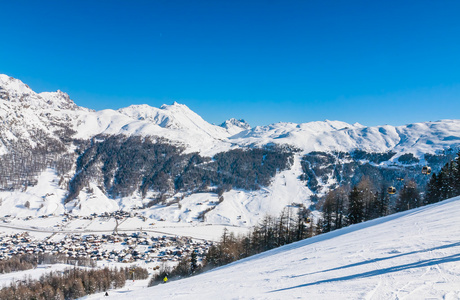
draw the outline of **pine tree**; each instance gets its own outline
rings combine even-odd
[[[460,195],[460,151],[459,151],[455,160],[453,171],[453,180],[454,196],[456,196]]]
[[[60,288],[57,288],[55,292],[53,300],[64,300],[65,298],[63,293]]]
[[[290,242],[288,241],[289,237],[289,224],[290,214],[289,209],[284,208],[280,214],[280,215],[278,219],[277,234],[276,232],[277,237],[277,241],[276,246],[281,246],[286,244]]]
[[[314,227],[314,235],[318,235],[322,233],[322,228],[321,223],[322,225],[322,219],[318,218],[316,225]]]
[[[447,187],[447,198],[450,198],[456,196],[455,191],[455,184],[454,180],[455,172],[455,166],[453,161],[452,161],[448,164],[448,168]]]
[[[364,205],[363,200],[357,187],[355,186],[350,193],[349,198],[348,219],[349,223],[352,224],[356,224],[362,222],[364,218]]]
[[[76,299],[85,295],[85,292],[84,287],[80,278],[75,278],[71,285],[70,289],[69,290],[69,298]]]
[[[385,216],[388,214],[389,204],[389,197],[387,192],[387,187],[383,186],[382,187],[380,192],[376,194],[376,209],[377,217],[380,217]]]
[[[407,185],[404,186],[399,195],[399,197],[396,204],[396,210],[397,212],[415,208],[421,206],[421,199],[420,194],[418,191],[416,183],[414,181],[410,181]]]
[[[453,196],[452,181],[452,177],[451,179],[452,173],[452,163],[448,163],[440,170],[438,179],[440,182],[440,191],[441,197],[440,195],[441,200],[447,199]]]
[[[51,286],[49,284],[45,283],[43,286],[42,291],[42,293],[41,293],[44,299],[53,299],[55,296],[55,292]]]
[[[438,202],[441,200],[441,181],[437,178],[439,178],[434,172],[433,174],[429,181],[427,185],[425,197],[424,204],[430,204]]]
[[[327,194],[322,207],[323,216],[322,225],[322,231],[324,232],[328,232],[332,230],[333,228],[333,224],[334,204],[333,194],[332,191]]]
[[[302,239],[306,238],[307,234],[307,228],[305,224],[305,221],[308,217],[308,213],[306,209],[304,208],[300,208],[297,213],[297,217],[295,225],[295,232],[294,236],[296,241],[302,240]]]
[[[339,187],[339,188],[329,191],[325,198],[322,206],[323,218],[323,232],[328,232],[332,230],[339,229],[343,227],[345,212],[345,207],[347,199],[347,195],[343,187]]]
[[[347,202],[347,194],[344,187],[340,187],[335,190],[334,196],[335,202],[335,229],[339,229],[343,227],[345,211],[345,206]]]
[[[362,200],[363,204],[363,219],[365,220],[369,220],[374,218],[377,217],[377,212],[376,214],[377,208],[375,194],[373,185],[368,177],[363,177],[361,181],[359,183],[357,187],[360,193],[360,196]]]
[[[195,250],[193,251],[192,251],[190,259],[190,272],[191,274],[195,273],[198,269],[197,252],[196,254]]]

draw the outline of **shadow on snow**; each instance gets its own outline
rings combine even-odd
[[[460,246],[460,242],[456,242],[458,243],[454,243],[436,247],[432,248],[415,251],[404,253],[386,257],[371,259],[364,261],[347,265],[339,267],[329,269],[315,272],[305,274],[290,276],[290,278],[294,278],[306,276],[321,273],[332,271],[340,270],[368,264],[382,261],[409,255],[421,253],[433,251],[455,247]]]
[[[445,263],[454,262],[460,261],[460,253],[441,258],[424,260],[412,263],[380,269],[346,276],[323,280],[281,289],[274,290],[269,292],[270,293],[290,290],[304,287],[313,286],[325,283],[329,283],[341,281],[351,280],[371,277],[380,275],[402,271],[411,269],[427,267],[441,264]],[[452,244],[452,246],[458,244]],[[442,246],[438,248],[442,248]]]

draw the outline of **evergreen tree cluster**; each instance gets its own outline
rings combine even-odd
[[[373,163],[378,164],[383,163],[381,162],[389,161],[392,157],[396,155],[396,152],[390,151],[383,153],[370,153],[363,150],[357,149],[350,153],[350,157],[351,157],[355,160],[366,160]],[[346,153],[342,153],[342,157],[346,157]]]
[[[307,226],[309,221],[308,212],[305,208],[301,208],[294,214],[291,209],[285,209],[278,218],[266,216],[259,225],[254,227],[249,233],[243,236],[237,236],[225,230],[219,242],[209,248],[206,257],[206,264],[211,267],[221,266],[243,258],[309,237],[314,234],[313,225]]]
[[[434,173],[431,176],[426,187],[426,193],[422,194],[416,182],[413,180],[403,183],[397,195],[391,196],[386,193],[385,184],[381,185],[380,191],[377,191],[373,182],[366,177],[362,178],[361,182],[350,189],[346,186],[342,186],[328,192],[328,193],[320,203],[323,214],[322,224],[321,228],[324,233],[333,230],[349,225],[394,213],[415,208],[460,195],[460,151],[456,158],[445,164],[441,169],[438,174]]]
[[[384,189],[378,191],[368,177],[364,177],[357,185],[350,188],[346,186],[342,186],[328,192],[324,199],[320,202],[323,214],[320,227],[322,232],[327,232],[347,226],[352,224],[356,224],[364,221],[387,215],[389,211],[390,200]]]
[[[404,186],[399,193],[399,196],[395,204],[394,212],[398,212],[407,210],[423,206],[422,198],[415,182],[410,180],[408,183],[404,185]]]
[[[47,168],[54,168],[58,173],[58,175],[63,175],[69,171],[72,167],[76,158],[74,155],[65,153],[66,146],[63,142],[57,139],[48,136],[42,131],[36,130],[31,132],[36,141],[36,147],[30,147],[30,141],[26,140],[20,138],[14,141],[0,137],[0,143],[8,147],[8,153],[0,155],[0,190],[14,190],[25,189],[36,184],[38,175]]]
[[[135,275],[134,279],[146,279],[149,273],[146,269],[137,267],[133,276],[133,269],[128,268],[112,269],[107,268],[99,269],[91,269],[89,270],[76,268],[68,269],[63,272],[51,272],[41,276],[39,280],[26,279],[20,282],[13,282],[7,287],[0,289],[0,299],[23,300],[53,300],[76,299],[91,294],[99,292],[103,292],[113,288],[120,288],[124,286],[127,279],[131,279]]]
[[[2,260],[0,262],[0,273],[3,274],[13,272],[26,270],[34,268],[37,266],[37,260],[35,256],[27,255],[20,255],[12,257],[10,259]]]
[[[445,164],[438,174],[433,173],[428,183],[427,188],[425,200],[425,204],[435,203],[445,199],[460,195],[460,151],[456,158],[450,162]]]
[[[163,195],[179,192],[190,192],[209,191],[211,187],[215,189],[224,189],[239,188],[251,190],[255,190],[268,185],[276,172],[288,168],[292,160],[292,153],[274,147],[261,149],[257,148],[244,150],[238,149],[216,154],[213,158],[203,157],[196,153],[183,153],[184,148],[180,147],[160,138],[132,136],[109,136],[95,138],[81,153],[77,161],[77,171],[69,186],[68,201],[76,197],[83,188],[88,186],[88,182],[97,182],[100,188],[112,197],[121,197],[130,195],[139,190],[144,197],[150,191]]]
[[[326,188],[333,189],[339,186],[352,186],[356,185],[361,181],[363,177],[367,177],[375,186],[388,185],[394,185],[399,189],[403,188],[404,183],[396,181],[399,178],[409,178],[415,182],[419,188],[424,189],[427,183],[427,177],[420,173],[419,159],[410,153],[403,154],[397,159],[401,164],[400,166],[388,161],[395,156],[396,152],[376,153],[371,153],[361,150],[356,150],[350,153],[346,152],[312,152],[303,156],[301,162],[303,173],[299,179],[306,181],[308,187],[314,192],[320,192],[320,182],[324,183],[331,182],[333,183]],[[425,154],[424,158],[432,168],[434,170],[439,170],[446,163],[455,157],[455,154],[451,148],[439,154]],[[389,167],[379,165],[384,162],[388,162]]]
[[[402,163],[403,164],[414,164],[419,162],[419,159],[416,157],[411,153],[408,153],[404,154],[399,157],[398,156],[398,161]]]

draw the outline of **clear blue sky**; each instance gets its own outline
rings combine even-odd
[[[327,119],[367,125],[400,124],[460,117],[460,1],[326,1],[322,0],[210,1],[108,1],[2,1],[0,8],[0,72],[21,79],[37,92],[63,90],[79,105],[99,110],[145,103],[155,107],[175,101],[185,104],[211,123],[220,123],[231,117],[246,119],[253,127],[282,121],[299,123]]]

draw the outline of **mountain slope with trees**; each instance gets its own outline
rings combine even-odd
[[[397,126],[386,126],[369,127],[337,121],[312,122],[300,124],[280,123],[251,128],[244,120],[229,119],[220,126],[209,124],[185,105],[176,103],[155,108],[145,105],[135,105],[118,110],[95,111],[77,106],[64,92],[36,93],[20,80],[0,74],[0,198],[11,205],[0,206],[0,215],[13,214],[22,209],[32,214],[54,211],[77,211],[86,203],[80,199],[99,199],[100,203],[111,203],[107,208],[102,204],[99,209],[130,208],[175,203],[197,193],[210,193],[218,196],[220,206],[223,199],[241,202],[232,206],[248,207],[247,202],[256,197],[259,206],[267,196],[275,198],[279,189],[286,190],[287,182],[278,176],[289,170],[298,175],[297,165],[293,163],[296,157],[301,157],[301,173],[296,180],[297,191],[304,188],[310,190],[292,195],[282,192],[283,197],[292,197],[292,201],[307,207],[322,200],[330,190],[343,185],[355,185],[367,177],[374,186],[379,181],[378,190],[393,184],[400,192],[405,183],[397,179],[413,180],[422,191],[430,178],[419,173],[421,166],[430,165],[436,174],[456,152],[460,144],[460,120],[446,120]],[[47,199],[53,194],[57,201],[20,201],[34,191],[41,175],[53,173],[56,190],[32,197]],[[130,198],[142,199],[125,205],[118,203]],[[220,210],[220,220],[235,223],[224,216]],[[203,208],[197,220],[203,216],[210,207]],[[252,217],[256,218],[256,208],[251,207]],[[449,191],[442,191],[443,195],[450,195]]]

